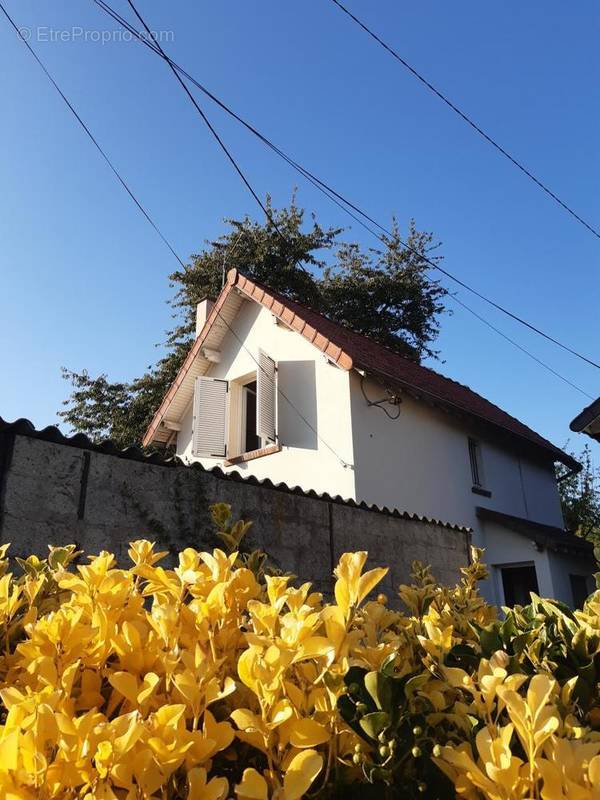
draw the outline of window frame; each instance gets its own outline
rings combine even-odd
[[[492,496],[490,491],[486,488],[486,479],[482,453],[482,445],[480,440],[473,436],[468,436],[467,441],[472,485],[471,489],[473,493],[488,498]]]
[[[250,390],[249,387],[252,383],[257,383],[256,379],[245,381],[241,386],[241,396],[240,443],[240,451],[239,455],[244,455],[262,449],[267,446],[266,441],[255,433],[258,443],[257,447],[248,449],[247,446],[247,409],[248,395],[251,391],[254,394],[256,406],[255,415],[255,425],[258,412],[258,401],[257,390]]]
[[[512,573],[511,577],[515,575],[518,571],[529,570],[533,570],[533,576],[535,580],[535,588],[532,588],[528,591],[532,591],[536,594],[539,594],[539,579],[537,566],[535,560],[527,561],[508,563],[494,565],[498,571],[499,581],[502,593],[503,605],[510,606],[509,600],[512,598],[507,597],[505,578],[508,579],[510,574]],[[512,589],[514,594],[517,585],[513,583]],[[525,606],[529,603],[529,599],[526,599]]]
[[[244,390],[248,385],[257,381],[257,371],[252,371],[229,381],[229,390],[230,400],[228,412],[229,422],[228,454],[227,463],[239,463],[250,459],[245,457],[257,453],[262,453],[266,450],[271,451],[273,443],[259,438],[259,445],[258,449],[247,451],[246,446],[245,430],[246,426],[246,394]]]

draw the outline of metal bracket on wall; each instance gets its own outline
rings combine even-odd
[[[402,398],[400,393],[396,393],[386,388],[387,396],[378,400],[370,400],[366,393],[364,386],[365,375],[363,374],[361,377],[360,385],[361,391],[367,403],[368,407],[376,407],[383,411],[390,419],[394,420],[398,418],[401,412],[400,407],[402,403]],[[394,417],[388,411],[384,406],[387,404],[391,405],[397,408],[397,413]]]

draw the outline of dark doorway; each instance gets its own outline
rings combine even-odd
[[[573,607],[581,609],[589,593],[587,577],[584,575],[570,574],[570,581],[573,600]]]
[[[532,563],[531,565],[525,565],[502,567],[501,571],[504,594],[504,605],[511,607],[517,605],[527,605],[531,602],[530,592],[538,593],[539,591],[535,567]]]

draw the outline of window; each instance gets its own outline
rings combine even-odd
[[[193,406],[193,442],[192,451],[194,456],[226,457],[229,459],[242,459],[247,454],[252,458],[280,448],[277,442],[277,416],[276,365],[273,359],[259,349],[256,372],[247,374],[235,380],[229,381],[206,376],[196,378]],[[258,449],[263,452],[254,454]]]
[[[587,576],[583,575],[571,574],[569,575],[573,601],[573,607],[581,609],[589,593]]]
[[[511,607],[515,605],[528,605],[531,601],[530,592],[539,593],[535,564],[526,564],[524,565],[507,566],[501,568],[502,583],[504,594],[504,605]]]
[[[242,423],[241,427],[242,435],[242,445],[244,454],[258,449],[263,446],[261,438],[257,435],[257,381],[255,380],[242,386]]]
[[[481,463],[480,446],[479,442],[475,439],[469,437],[468,442],[469,453],[473,486],[481,488],[483,485],[483,479]]]

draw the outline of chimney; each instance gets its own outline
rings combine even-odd
[[[196,338],[200,334],[214,306],[214,301],[208,298],[205,298],[197,304],[196,317]]]

